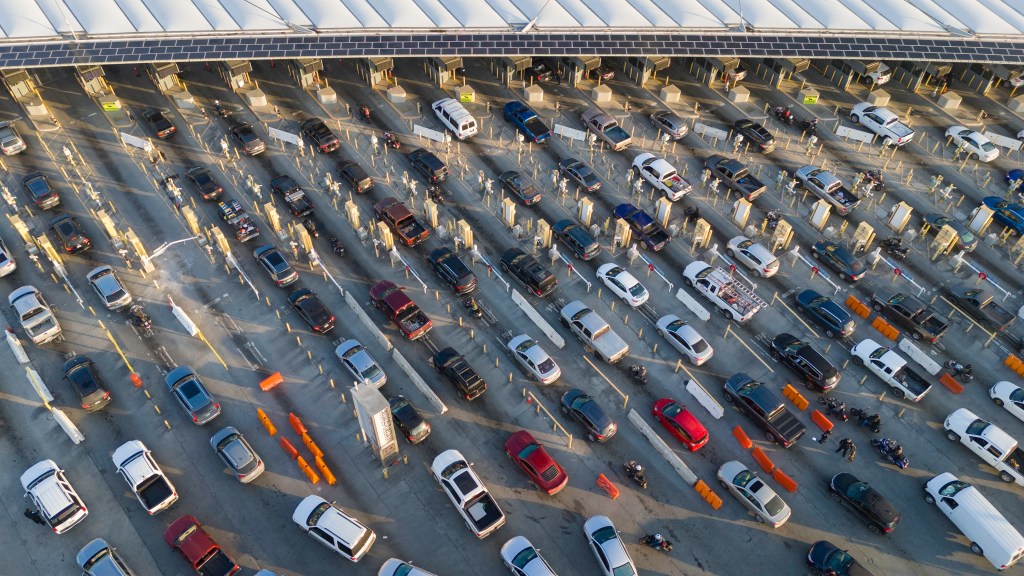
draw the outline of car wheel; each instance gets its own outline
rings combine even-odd
[[[838,503],[842,502],[841,496],[837,493],[833,491],[834,492],[830,492],[830,495],[831,499]]]
[[[1004,406],[1004,402],[1002,399],[998,398],[993,398],[993,402],[998,406],[1002,407]]]
[[[719,478],[719,483],[724,490],[728,491],[728,486],[726,482],[720,479]]]
[[[851,114],[850,119],[855,123],[860,123],[860,118],[858,114]]]
[[[848,275],[842,272],[839,273],[839,278],[844,281],[849,281],[849,279]]]
[[[880,312],[884,309],[883,308],[882,304],[878,302],[873,302],[872,307],[875,311]]]
[[[506,456],[510,459],[512,458],[510,453],[506,450],[505,453]]]
[[[657,333],[660,337],[664,338],[665,336],[665,334],[663,330],[659,328],[658,330],[657,328]]]
[[[920,341],[922,338],[921,334],[915,331],[914,330],[911,334],[912,339],[915,340]]]
[[[978,153],[971,153],[969,157],[972,160],[978,161],[980,158],[980,157]]]
[[[509,268],[508,267],[504,262],[500,263],[500,268],[504,273],[508,273],[509,272]]]
[[[735,256],[734,251],[730,248],[725,251],[727,251],[727,255],[731,258],[735,258]]]
[[[634,177],[639,178],[640,178],[640,169],[634,166],[633,168],[632,166],[632,170]]]
[[[935,500],[933,496],[930,495],[932,494],[925,493],[923,499],[924,497],[925,502],[929,504],[935,504]]]
[[[798,311],[799,312],[806,315],[808,311],[803,305],[798,304],[796,307]]]
[[[977,555],[981,556],[982,554],[983,556],[983,549],[975,542],[971,542],[970,547],[971,551]]]
[[[564,317],[560,317],[559,319],[562,326],[566,327],[564,328],[569,328],[569,323]]]
[[[958,442],[960,439],[959,435],[951,431],[947,431],[946,436],[949,440],[954,442]]]
[[[777,443],[777,439],[775,435],[771,432],[765,432],[765,437],[767,441],[773,443]]]
[[[562,413],[566,415],[570,414],[569,413],[569,411],[567,407],[563,405],[561,405],[560,408]]]
[[[864,366],[864,360],[857,356],[854,356],[850,358],[854,365],[859,366]]]
[[[765,523],[765,519],[761,516],[757,514],[755,514],[755,520],[759,523]]]
[[[875,535],[881,534],[881,529],[877,526],[873,524],[869,524],[867,527],[869,532]]]
[[[812,257],[817,260],[818,259],[820,259],[820,256],[818,252],[814,251],[812,251]]]
[[[805,386],[807,390],[812,392],[816,392],[817,390],[816,386],[811,382],[809,381],[805,381]]]
[[[683,282],[686,286],[690,287],[693,287],[693,283],[691,279],[687,277],[683,277]]]
[[[732,313],[730,310],[723,308],[719,308],[719,310],[724,317],[728,320],[732,320]]]
[[[1000,471],[1000,479],[1004,481],[1005,482],[1010,483],[1014,481],[1014,477],[1006,471],[1002,471],[1001,473]]]
[[[892,391],[894,396],[899,399],[904,399],[906,394],[905,393],[902,389],[897,388],[893,388]]]
[[[772,349],[770,352],[772,359],[776,361],[780,361],[781,359],[781,354],[776,350]]]
[[[826,328],[828,329],[825,329],[825,335],[830,338],[835,338],[835,332],[831,329]]]

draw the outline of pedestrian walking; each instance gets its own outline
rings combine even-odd
[[[854,444],[852,439],[848,437],[840,440],[838,448],[834,451],[838,453],[841,452],[842,457],[846,457],[848,452]]]
[[[856,452],[856,446],[851,444],[849,452],[848,460],[851,464],[854,460]]]
[[[821,436],[818,441],[819,444],[824,444],[827,440],[831,433],[831,430],[825,430],[821,435]]]
[[[27,518],[40,525],[45,525],[46,523],[42,516],[36,511],[31,509],[25,508],[24,514]]]

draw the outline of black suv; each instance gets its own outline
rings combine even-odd
[[[426,149],[421,148],[413,151],[409,155],[409,160],[414,168],[424,176],[430,184],[437,184],[447,180],[449,173],[448,168],[445,163],[434,154]]]
[[[576,257],[586,261],[594,258],[600,253],[601,249],[600,245],[588,231],[582,226],[569,219],[565,219],[556,223],[552,228],[558,239],[568,247]]]
[[[770,352],[773,359],[784,364],[804,379],[807,389],[821,393],[826,393],[835,388],[840,380],[841,375],[837,368],[825,357],[807,343],[788,333],[781,333],[772,340]]]
[[[338,138],[322,120],[318,118],[310,118],[300,123],[300,129],[303,136],[315,144],[318,149],[323,153],[327,153],[335,151],[341,146]]]
[[[772,152],[776,146],[776,142],[774,137],[770,131],[762,125],[747,119],[740,119],[735,122],[733,127],[735,131],[744,136],[744,139],[754,147],[764,153]]]
[[[530,255],[517,248],[510,248],[502,254],[499,265],[502,271],[509,274],[539,297],[547,296],[557,287],[557,280],[551,272]]]
[[[563,394],[560,408],[563,413],[570,416],[585,428],[591,441],[603,443],[615,435],[617,431],[617,425],[595,399],[579,389],[571,389]]]
[[[483,394],[487,388],[486,382],[482,378],[472,367],[464,357],[453,348],[447,347],[433,356],[432,363],[435,369],[455,385],[461,395],[467,400],[473,400]]]
[[[188,170],[185,175],[188,182],[200,195],[205,200],[218,200],[223,194],[223,188],[214,178],[210,170],[204,167],[196,166]]]
[[[892,532],[901,520],[901,514],[896,510],[894,505],[865,482],[859,480],[851,474],[843,472],[835,475],[829,482],[830,495],[834,501],[845,505],[856,513],[861,519],[867,523],[868,530],[874,534],[888,533]]]
[[[365,170],[355,162],[347,161],[337,163],[337,170],[340,178],[356,193],[364,193],[370,191],[374,186],[374,181]]]
[[[468,294],[477,288],[477,277],[454,252],[447,248],[439,248],[432,251],[429,256],[429,261],[436,275],[458,294]]]

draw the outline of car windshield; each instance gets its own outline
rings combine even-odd
[[[99,551],[94,555],[87,560],[83,565],[83,570],[90,570],[93,566],[97,564],[109,556],[111,552],[110,548],[105,547]]]
[[[381,371],[378,365],[372,363],[370,366],[363,370],[360,373],[363,378],[371,381],[376,379],[380,375]]]
[[[516,351],[524,353],[537,344],[531,340],[527,340],[517,345]]]
[[[539,449],[539,445],[535,444],[529,444],[518,453],[518,458],[525,459],[529,457],[529,455]]]
[[[547,358],[538,365],[538,369],[542,374],[546,374],[552,371],[555,367],[555,363],[551,358]]]
[[[829,557],[826,562],[826,567],[834,569],[841,574],[846,572],[846,568],[853,562],[853,558],[845,551],[836,549]]]
[[[986,421],[979,418],[975,420],[969,425],[967,427],[965,431],[967,435],[976,436],[981,435],[986,428],[991,424]]]
[[[522,570],[525,566],[538,557],[536,550],[532,547],[528,547],[519,552],[512,560],[512,564]]]
[[[629,288],[630,294],[635,297],[639,297],[647,292],[644,286],[638,282],[634,284]]]
[[[610,540],[617,538],[617,534],[613,526],[606,526],[597,530],[592,534],[592,538],[599,544],[602,544]]]
[[[279,252],[275,251],[270,251],[263,256],[266,261],[273,269],[278,270],[287,267],[287,264],[283,257]]]
[[[627,562],[617,567],[613,568],[613,576],[634,576],[635,572],[630,564]]]
[[[1024,389],[1018,388],[1012,391],[1009,395],[1009,399],[1013,402],[1017,403],[1024,402]]]
[[[986,152],[990,152],[996,149],[995,145],[990,142],[983,142],[980,146],[981,150]]]
[[[669,418],[673,418],[681,412],[682,408],[678,404],[674,403],[671,403],[663,408],[662,412],[665,417]]]
[[[193,534],[195,533],[198,528],[194,523],[181,533],[176,539],[176,544],[180,546],[184,542]]]
[[[826,296],[820,296],[813,299],[808,304],[812,306],[820,306],[829,300]]]
[[[776,493],[769,501],[764,504],[766,512],[773,517],[781,513],[785,506],[785,504],[781,498]]]
[[[890,350],[885,347],[880,347],[872,352],[869,356],[870,359],[875,359],[875,360],[879,359],[885,355]]]
[[[709,349],[709,345],[706,340],[700,339],[695,342],[691,343],[691,348],[698,354],[703,352]]]

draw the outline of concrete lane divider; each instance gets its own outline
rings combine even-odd
[[[393,346],[390,341],[370,318],[351,294],[351,291],[346,291],[344,295],[345,301],[367,329],[371,332],[386,351],[391,351]]]
[[[789,476],[776,467],[772,474],[774,479],[789,492],[794,493],[798,490],[798,483]]]
[[[548,338],[559,350],[565,346],[565,341],[554,329],[536,310],[517,290],[513,289],[511,295],[512,300]]]
[[[948,373],[943,373],[939,379],[941,384],[942,384],[948,389],[955,394],[960,394],[963,392],[964,388],[953,376]]]
[[[257,414],[258,418],[266,430],[269,436],[274,437],[277,433],[276,428],[267,415],[263,409],[257,408]]]
[[[720,404],[715,400],[699,382],[692,378],[686,380],[685,385],[686,390],[717,420],[722,418],[724,414],[724,410]],[[689,370],[684,369],[689,375]]]
[[[294,413],[290,412],[288,416],[289,423],[294,431],[301,436],[307,433],[307,429],[300,419]]]
[[[864,304],[855,296],[851,294],[845,301],[846,306],[859,316],[866,319],[871,314],[871,308]]]
[[[296,460],[298,465],[300,469],[306,476],[313,485],[319,482],[319,477],[315,471],[308,464],[301,456],[298,456]]]
[[[686,291],[681,287],[676,293],[676,298],[680,301],[696,316],[702,321],[707,322],[710,318],[710,312],[701,304],[697,301]]]
[[[447,411],[447,407],[403,356],[397,348],[392,348],[393,359],[406,374],[411,382],[424,395],[434,408],[438,414],[442,414]]]
[[[323,461],[322,456],[316,456],[314,460],[316,467],[329,485],[334,486],[337,482],[336,478],[327,466],[325,462]]]
[[[919,364],[925,371],[934,376],[941,370],[941,365],[934,360],[929,354],[920,348],[909,338],[903,338],[898,344],[898,348],[909,356],[913,360]]]
[[[894,341],[899,337],[899,331],[888,323],[881,317],[877,317],[872,321],[871,326],[874,328],[887,338]]]
[[[29,358],[21,342],[12,329],[8,327],[5,332],[7,341],[16,358],[20,364],[25,364],[29,363]]]
[[[642,417],[635,409],[631,409],[628,415],[629,421],[637,428],[640,433],[646,437],[654,449],[668,462],[687,485],[694,485],[698,480],[698,478],[669,446],[665,443],[651,426],[644,421]]]
[[[85,437],[75,425],[60,408],[55,408],[50,411],[59,425],[76,445],[84,441]]]
[[[816,409],[812,412],[811,417],[812,422],[818,426],[824,433],[833,429],[834,425],[826,416]]]

